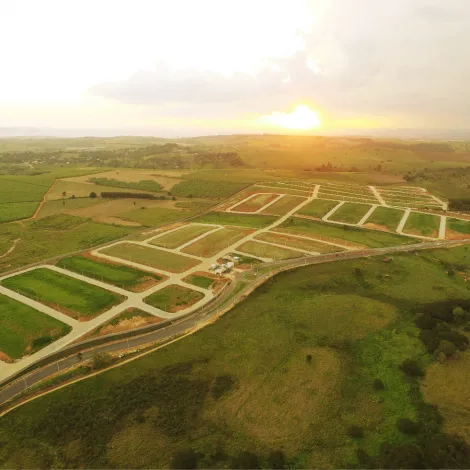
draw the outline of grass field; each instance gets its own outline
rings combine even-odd
[[[71,329],[69,326],[49,316],[26,305],[1,294],[0,296],[0,361],[2,358],[2,353],[13,359],[17,359],[21,357],[26,353],[31,353],[45,346],[68,333]]]
[[[214,227],[194,224],[190,224],[182,227],[177,230],[167,234],[163,234],[163,235],[150,241],[152,245],[160,246],[166,248],[176,248],[188,242],[197,237],[214,229]]]
[[[253,195],[250,199],[243,201],[236,205],[230,209],[234,211],[245,212],[255,212],[263,207],[270,202],[276,199],[279,196],[276,194],[265,193],[267,194],[261,194]]]
[[[224,249],[253,232],[252,230],[239,227],[226,227],[208,235],[183,249],[182,252],[196,256],[203,257],[212,257]]]
[[[284,245],[288,248],[296,248],[308,251],[323,253],[329,253],[341,251],[341,248],[312,240],[294,237],[285,234],[277,233],[263,233],[256,236],[257,240],[269,242]]]
[[[0,223],[13,221],[31,217],[35,212],[39,204],[38,202],[33,202],[7,203],[0,200]]]
[[[353,224],[357,224],[365,215],[369,211],[371,207],[370,205],[364,204],[349,203],[347,202],[337,209],[329,219],[335,221],[339,222],[343,222]]]
[[[213,286],[216,281],[216,279],[212,277],[210,277],[210,275],[205,276],[201,274],[193,274],[184,279],[185,283],[186,282],[205,289],[209,289]]]
[[[376,228],[383,228],[392,231],[396,230],[404,214],[404,211],[397,209],[388,208],[381,206],[377,206],[364,225],[369,226]]]
[[[248,241],[235,248],[236,250],[250,255],[257,256],[264,258],[270,258],[274,260],[279,260],[283,259],[296,258],[300,257],[304,255],[302,252],[295,251],[280,247],[270,245],[262,243],[258,243],[253,241]]]
[[[99,198],[94,198],[85,197],[81,198],[70,199],[56,200],[47,200],[43,205],[40,210],[38,214],[38,218],[42,218],[61,213],[69,213],[75,210],[89,207],[101,204],[103,203],[103,200]]]
[[[282,449],[286,456],[286,468],[364,468],[355,455],[358,448],[377,456],[383,443],[414,443],[417,437],[401,433],[396,426],[397,419],[406,418],[422,421],[424,429],[435,428],[435,415],[429,412],[419,392],[419,381],[405,377],[398,367],[405,359],[416,359],[425,365],[430,361],[420,340],[413,313],[424,305],[460,298],[470,299],[470,294],[462,278],[448,276],[440,261],[450,255],[440,250],[429,256],[397,255],[389,265],[373,258],[311,266],[278,275],[213,324],[188,337],[150,355],[33,401],[6,415],[0,423],[0,434],[5,444],[0,450],[0,465],[5,468],[40,468],[54,457],[57,466],[68,468],[103,467],[103,462],[114,468],[168,468],[175,452],[188,447],[202,453],[198,468],[234,468],[231,458],[244,450],[257,454],[264,469],[269,467],[267,459],[270,452]],[[351,424],[364,429],[364,437],[358,440],[347,435]],[[455,260],[465,259],[470,270],[470,259],[463,248],[452,251]],[[373,381],[380,378],[386,388],[374,391]],[[439,394],[445,393],[444,377],[437,384]],[[465,387],[467,374],[463,373],[461,387]],[[462,403],[468,391],[462,388]]]
[[[364,247],[377,248],[405,244],[416,243],[416,241],[407,237],[394,234],[352,227],[348,227],[344,228],[340,226],[315,221],[311,220],[293,217],[289,219],[279,227],[275,227],[277,231],[323,239],[341,244],[345,242],[360,247]]]
[[[136,292],[140,292],[149,288],[157,284],[163,280],[164,276],[138,270],[129,266],[113,264],[83,256],[75,256],[61,259],[56,265],[60,267],[83,275],[109,283],[116,286]]]
[[[146,266],[148,266],[168,272],[179,273],[183,272],[201,263],[201,262],[195,259],[177,254],[132,243],[124,242],[101,250],[102,253],[118,258],[131,261]]]
[[[174,313],[187,308],[204,298],[203,294],[185,287],[177,285],[169,285],[145,298],[144,301],[150,305],[167,312]]]
[[[266,209],[262,211],[263,214],[276,215],[281,216],[289,212],[306,200],[305,198],[301,197],[287,195],[277,201]]]
[[[194,179],[181,181],[171,188],[171,193],[177,196],[209,198],[215,198],[228,197],[249,185],[243,182],[236,182],[224,181],[222,177],[222,180],[216,181]]]
[[[198,223],[196,222],[223,225],[232,225],[249,227],[254,228],[262,228],[268,226],[276,221],[276,217],[272,216],[252,214],[254,215],[246,214],[233,214],[222,212],[210,212],[199,217],[196,218],[191,222]]]
[[[316,199],[311,202],[302,208],[298,213],[298,214],[312,217],[320,219],[336,206],[338,205],[338,201],[333,201],[320,199]]]
[[[470,235],[470,221],[463,220],[450,218],[448,216],[446,223],[446,237],[452,236],[456,235],[448,232],[454,232],[461,235]]]
[[[410,234],[432,237],[437,237],[439,233],[440,221],[440,217],[434,215],[422,213],[415,212],[411,212],[407,219],[404,227],[403,232]]]
[[[89,319],[122,301],[121,296],[101,288],[45,268],[40,268],[5,279],[0,284],[14,291],[45,304],[54,308],[59,307],[60,311],[74,318]]]

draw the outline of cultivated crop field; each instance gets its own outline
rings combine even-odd
[[[305,255],[304,253],[296,251],[281,247],[270,245],[264,243],[260,243],[253,241],[247,241],[236,248],[236,250],[256,257],[265,258],[269,258],[275,260],[279,260],[293,258],[297,258]]]
[[[346,223],[355,224],[359,223],[371,208],[371,205],[352,203],[345,203],[336,210],[329,218],[329,220]]]
[[[39,268],[4,279],[1,284],[6,287],[25,296],[57,309],[68,316],[81,320],[88,320],[92,318],[122,301],[122,297],[104,289],[56,272],[46,268]]]
[[[173,249],[178,247],[192,240],[197,237],[215,229],[211,226],[194,224],[189,224],[169,233],[165,233],[162,235],[157,235],[157,237],[149,241],[152,245]]]
[[[69,326],[35,309],[4,295],[0,295],[0,360],[10,359],[18,359],[27,353],[32,353],[38,350],[59,338],[67,334],[71,329]]]
[[[403,232],[414,235],[418,235],[423,236],[432,237],[436,238],[439,233],[440,217],[434,215],[422,213],[415,212],[411,212],[407,219],[404,227]]]
[[[106,255],[134,262],[144,266],[149,266],[156,269],[166,271],[172,273],[181,273],[201,263],[199,260],[175,253],[165,251],[155,248],[148,247],[132,243],[123,242],[101,250],[99,251]]]
[[[375,208],[375,209],[367,220],[365,224],[366,227],[381,229],[392,231],[396,231],[397,228],[405,212],[402,210],[379,206]]]
[[[145,298],[145,302],[152,306],[170,313],[175,313],[180,310],[188,308],[204,298],[203,294],[197,291],[178,285],[169,285]]]

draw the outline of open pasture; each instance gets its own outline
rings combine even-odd
[[[150,244],[166,248],[173,249],[178,247],[214,229],[212,226],[193,224],[189,224],[183,226],[177,230],[169,233],[165,233],[149,241]]]
[[[296,237],[281,233],[267,232],[256,236],[255,239],[257,240],[283,245],[287,248],[295,249],[296,248],[307,251],[320,253],[324,254],[342,251],[342,249],[336,246],[323,243],[310,239]]]
[[[285,259],[296,258],[304,256],[305,254],[301,252],[292,250],[285,248],[257,242],[253,241],[247,241],[236,248],[236,250],[256,257],[267,258],[275,260],[280,260]]]
[[[82,281],[62,274],[46,268],[39,268],[4,279],[1,284],[6,287],[25,296],[56,309],[73,318],[83,320],[88,320],[117,304],[122,301],[122,297],[112,292]]]
[[[439,234],[440,221],[440,217],[430,214],[415,212],[411,212],[407,219],[404,227],[402,232],[409,234],[436,238]]]
[[[341,206],[330,216],[328,220],[347,223],[351,224],[355,224],[359,223],[362,219],[372,207],[371,205],[363,204],[351,203],[347,202]]]
[[[305,202],[306,198],[297,196],[286,195],[280,199],[261,212],[263,214],[282,216],[294,209],[299,205],[304,202]]]
[[[266,205],[278,198],[280,194],[264,193],[254,194],[245,200],[231,207],[229,211],[240,212],[255,212],[261,209]]]
[[[320,219],[323,217],[336,206],[338,205],[338,201],[327,200],[321,199],[315,199],[304,206],[297,212],[298,214]]]
[[[202,223],[222,225],[231,225],[247,227],[259,229],[259,228],[263,228],[275,222],[277,218],[272,216],[256,214],[239,214],[223,212],[209,212],[198,217],[192,220],[193,224],[198,222]]]
[[[466,220],[456,219],[448,217],[447,219],[446,234],[446,238],[450,239],[469,238],[470,236],[470,221]]]
[[[149,272],[140,271],[132,267],[108,262],[89,256],[71,256],[73,257],[64,258],[57,263],[57,266],[85,276],[89,277],[135,292],[141,292],[150,288],[164,280],[165,276]]]
[[[197,291],[178,285],[169,285],[145,298],[143,301],[152,306],[170,313],[175,313],[181,310],[188,308],[204,298],[203,294]]]
[[[364,225],[366,227],[383,230],[389,230],[395,232],[405,212],[402,210],[379,206],[375,208],[375,209]]]
[[[182,252],[200,257],[211,257],[250,234],[254,231],[251,229],[239,227],[226,227],[209,234],[201,239],[183,249]]]
[[[144,266],[149,266],[156,269],[172,273],[181,273],[201,263],[199,260],[178,254],[137,244],[135,243],[123,242],[101,250],[101,253],[117,258],[134,262]]]
[[[14,359],[18,359],[27,353],[32,353],[46,346],[52,342],[68,333],[71,329],[71,327],[48,315],[4,295],[0,295],[0,360],[9,358]]]

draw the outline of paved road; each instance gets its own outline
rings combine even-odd
[[[135,348],[154,342],[167,340],[175,336],[180,335],[198,327],[217,317],[221,306],[225,309],[224,303],[233,292],[235,288],[235,281],[222,295],[211,304],[183,319],[174,322],[169,326],[156,331],[131,338],[117,341],[109,344],[105,344],[83,352],[82,361],[89,359],[98,352],[113,352]],[[440,241],[423,243],[418,245],[402,245],[393,247],[336,253],[301,259],[277,261],[262,266],[263,270],[267,267],[274,271],[291,269],[301,266],[318,264],[381,255],[430,249],[442,247],[450,247],[470,243],[470,240],[458,240],[454,241]],[[10,384],[7,385],[0,390],[0,404],[4,403],[36,383],[54,374],[58,371],[67,369],[77,363],[77,356],[75,354],[36,370]],[[230,299],[227,305],[235,305],[246,293],[252,286],[248,286]],[[258,275],[252,284],[270,278],[270,272],[263,275]]]

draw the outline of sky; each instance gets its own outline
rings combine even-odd
[[[0,0],[0,127],[29,127],[88,130],[125,129],[134,134],[179,135],[250,132],[340,133],[345,130],[409,128],[418,129],[470,129],[470,0],[72,0]]]

